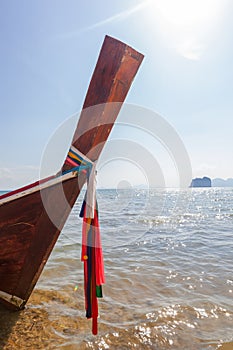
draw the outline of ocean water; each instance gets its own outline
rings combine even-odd
[[[104,254],[106,282],[103,289],[104,298],[99,301],[100,316],[98,321],[100,330],[97,336],[91,335],[91,321],[86,319],[84,309],[82,264],[80,260],[81,238],[81,220],[78,216],[81,204],[81,197],[76,204],[24,311],[14,313],[0,309],[0,348],[5,350],[24,349],[59,349],[64,350],[87,349],[178,349],[199,350],[212,349],[233,350],[233,202],[233,188],[210,188],[209,189],[165,190],[99,190],[98,194],[102,240]]]

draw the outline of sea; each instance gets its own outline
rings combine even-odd
[[[233,350],[233,188],[148,189],[133,189],[98,190],[98,199],[106,282],[103,288],[103,298],[99,300],[98,336],[93,336],[91,332],[91,321],[85,318],[83,287],[83,266],[80,260],[81,246],[81,228],[82,222],[79,216],[82,198],[77,201],[31,296],[25,309],[20,312],[10,312],[0,308],[0,349],[6,350],[41,349],[75,350],[84,349],[138,349],[211,350],[215,349],[226,350]]]

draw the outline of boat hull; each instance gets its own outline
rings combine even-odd
[[[84,173],[71,172],[64,176],[63,172],[72,170],[71,166],[64,163],[60,172],[50,179],[39,182],[13,192],[8,195],[0,197],[0,301],[9,308],[22,309],[25,305],[32,292],[76,200],[87,178]],[[87,93],[77,127],[71,144],[93,161],[97,160],[109,135],[132,82],[143,59],[142,55],[122,42],[107,36],[104,41]]]

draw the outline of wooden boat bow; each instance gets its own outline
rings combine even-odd
[[[67,170],[72,170],[72,166],[64,163],[59,176],[56,175],[11,192],[0,197],[0,302],[9,308],[22,309],[26,303],[46,263],[64,225],[86,179],[83,173],[78,174],[72,171],[64,174]],[[143,55],[116,39],[106,36],[87,92],[76,130],[73,137],[72,145],[93,161],[97,160],[109,135],[134,78],[143,59]]]

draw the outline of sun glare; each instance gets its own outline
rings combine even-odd
[[[183,27],[201,24],[201,23],[206,22],[206,24],[215,19],[219,12],[221,4],[220,0],[163,0],[159,1],[155,1],[157,6],[165,20],[178,27]]]
[[[188,59],[195,60],[199,60],[203,52],[209,39],[222,16],[223,11],[228,0],[151,0],[150,5],[150,11],[149,16],[153,15],[156,22],[156,26],[160,28],[161,37],[165,44],[173,48],[182,56]]]

